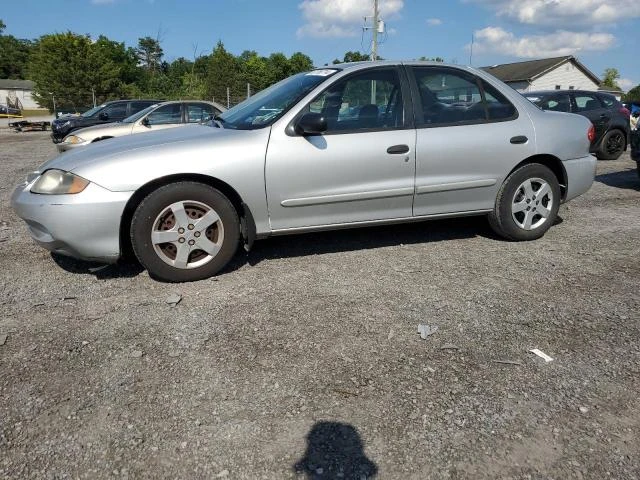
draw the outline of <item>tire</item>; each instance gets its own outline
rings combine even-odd
[[[561,193],[558,180],[555,175],[548,167],[535,163],[522,166],[509,175],[500,188],[497,195],[494,209],[488,216],[489,222],[493,230],[499,235],[509,240],[516,241],[528,241],[541,238],[556,220],[561,199]]]
[[[606,133],[602,139],[596,155],[599,160],[616,160],[623,154],[626,144],[625,134],[619,130],[615,129]]]
[[[185,181],[170,184],[159,188],[148,195],[139,205],[133,215],[130,231],[132,245],[136,256],[140,262],[148,271],[152,278],[169,282],[187,282],[205,279],[214,275],[224,268],[234,256],[240,240],[240,225],[237,212],[226,196],[216,189],[201,183]]]

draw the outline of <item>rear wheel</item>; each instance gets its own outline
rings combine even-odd
[[[494,209],[489,215],[489,223],[497,234],[510,240],[521,241],[534,240],[542,237],[556,220],[561,198],[560,186],[554,173],[544,165],[538,164],[526,164],[515,171],[505,180],[498,193]]]
[[[611,130],[604,135],[599,148],[596,154],[597,158],[601,160],[616,160],[623,154],[626,143],[625,134],[619,130]]]
[[[152,277],[169,282],[183,282],[200,280],[212,276],[224,268],[234,255],[239,244],[240,232],[238,216],[231,202],[219,191],[207,185],[195,182],[178,182],[160,188],[150,194],[143,200],[134,213],[131,226],[131,240],[136,256]]]

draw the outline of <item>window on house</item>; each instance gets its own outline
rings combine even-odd
[[[569,90],[574,90],[575,87],[573,86],[569,86]]]
[[[556,90],[560,90],[561,89],[561,85],[556,85],[555,88]]]

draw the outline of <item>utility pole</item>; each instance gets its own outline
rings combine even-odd
[[[379,0],[374,0],[374,12],[373,19],[372,38],[372,42],[371,55],[370,57],[371,61],[376,61],[378,57],[377,53],[378,49],[378,41],[379,19]]]

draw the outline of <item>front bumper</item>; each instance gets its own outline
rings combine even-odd
[[[577,197],[588,191],[593,183],[596,171],[597,159],[593,154],[578,158],[564,161],[563,163],[567,176],[567,193],[565,198],[565,202]]]
[[[50,195],[34,194],[29,191],[35,180],[24,182],[17,187],[11,196],[11,205],[17,215],[25,221],[35,242],[47,250],[76,258],[111,263],[117,261],[120,256],[120,241],[119,234],[121,218],[126,204],[133,192],[113,192],[92,183],[81,193],[72,195]]]

